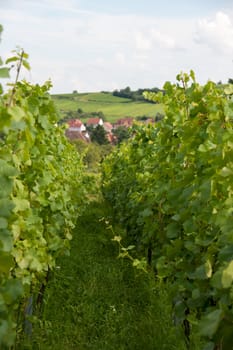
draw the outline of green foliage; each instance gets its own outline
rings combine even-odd
[[[106,135],[107,135],[107,133],[102,125],[97,125],[97,127],[93,128],[94,127],[90,127],[88,130],[90,134],[91,141],[100,145],[108,144],[109,142]]]
[[[24,81],[18,82],[18,76],[21,64],[28,68],[27,55],[23,51],[7,60],[7,64],[15,62],[17,69],[17,78],[12,90],[1,97],[0,106],[0,179],[1,186],[0,193],[0,347],[13,345],[15,337],[18,319],[17,315],[20,307],[19,301],[26,300],[30,293],[36,293],[45,279],[47,272],[55,267],[57,257],[68,252],[73,229],[78,216],[82,211],[86,193],[85,188],[81,160],[73,146],[69,143],[64,135],[64,130],[57,126],[58,116],[54,103],[48,93],[50,83],[34,86]]]
[[[157,93],[157,92],[161,91],[161,90],[157,88],[147,89],[140,89],[133,91],[129,88],[131,87],[126,87],[126,88],[118,90],[114,90],[113,92],[113,96],[115,96],[130,99],[134,101],[145,101],[143,95],[144,92],[147,91],[153,92]],[[153,101],[152,101],[152,103],[157,103]]]
[[[5,63],[7,64],[11,63],[16,64],[14,63],[18,64],[17,69],[18,70],[20,70],[21,66],[22,65],[25,69],[30,70],[30,64],[28,62],[29,55],[23,51],[23,50],[19,48],[19,49],[11,51],[14,53],[14,56],[11,57],[7,59]],[[14,66],[14,65],[10,67],[13,68]]]
[[[119,144],[123,142],[124,141],[129,139],[131,135],[131,131],[130,129],[123,126],[120,126],[115,129],[113,129],[113,133],[117,138],[117,144]]]
[[[99,145],[95,143],[88,143],[82,140],[77,139],[72,141],[72,142],[75,146],[76,147],[79,154],[81,155],[83,162],[87,167],[88,171],[99,173],[99,168],[100,162],[102,162],[105,157],[112,152],[113,148],[114,147],[110,144]]]
[[[146,93],[144,97],[164,104],[164,117],[153,126],[135,128],[134,138],[122,146],[106,159],[103,165],[103,194],[113,207],[115,218],[127,228],[129,243],[135,245],[140,255],[150,253],[150,261],[159,278],[171,281],[174,289],[175,310],[177,311],[177,318],[181,323],[185,318],[192,324],[196,319],[188,315],[195,315],[200,323],[200,330],[210,347],[223,345],[222,349],[228,349],[227,344],[232,344],[232,325],[233,321],[232,302],[233,275],[232,268],[232,254],[233,250],[232,239],[233,230],[232,219],[233,168],[232,164],[233,150],[233,130],[232,126],[233,112],[233,104],[230,91],[210,81],[203,86],[197,84],[193,71],[190,75],[181,73],[177,77],[177,85],[167,82],[164,86],[165,94]]]

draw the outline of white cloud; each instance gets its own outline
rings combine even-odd
[[[147,37],[147,36],[140,32],[139,31],[136,35],[136,48],[140,50],[148,50],[152,48],[152,43],[151,38]]]
[[[233,53],[233,19],[228,15],[222,12],[217,12],[214,19],[209,19],[205,18],[198,21],[196,37],[196,42],[207,46],[215,51],[222,53]]]
[[[231,75],[232,69],[232,61],[227,64],[228,54],[233,48],[233,26],[232,17],[219,11],[213,19],[187,19],[183,18],[171,19],[159,18],[155,16],[131,15],[113,15],[83,11],[79,6],[79,0],[55,0],[49,1],[23,0],[18,2],[10,0],[17,5],[1,10],[1,18],[5,29],[2,37],[1,52],[6,54],[17,45],[22,46],[29,53],[32,70],[31,76],[34,82],[42,82],[51,77],[54,87],[53,92],[84,91],[98,91],[129,86],[133,88],[156,86],[162,86],[166,80],[174,80],[177,73],[181,70],[195,69],[198,80],[205,81],[209,78],[223,80]],[[209,48],[215,49],[215,55],[210,54]]]
[[[117,64],[124,65],[126,63],[126,59],[125,55],[121,52],[117,52],[115,56],[116,62]]]
[[[158,45],[164,48],[170,49],[174,49],[176,46],[174,38],[173,38],[170,36],[162,33],[161,31],[153,29],[151,32],[151,36]]]
[[[136,45],[137,49],[142,50],[150,50],[154,47],[158,47],[165,49],[174,49],[176,48],[176,44],[174,38],[169,35],[162,32],[160,31],[162,30],[152,28],[146,33],[144,33],[140,32],[136,33]]]

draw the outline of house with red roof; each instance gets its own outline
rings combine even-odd
[[[119,128],[117,127],[123,126],[127,128],[131,127],[133,125],[134,119],[130,117],[125,117],[127,118],[122,118],[118,120],[117,121],[114,125],[114,128]]]
[[[86,128],[84,124],[78,119],[71,119],[67,122],[69,131],[77,131],[81,132],[86,131]]]
[[[109,122],[104,122],[103,125],[104,130],[108,133],[112,133],[111,132],[113,128],[113,125]]]
[[[78,119],[71,119],[67,121],[68,127],[66,130],[66,136],[71,140],[80,139],[84,141],[90,142],[90,137],[85,125]]]
[[[92,127],[95,128],[99,125],[103,126],[103,122],[102,118],[89,118],[86,123],[87,128],[88,127]]]

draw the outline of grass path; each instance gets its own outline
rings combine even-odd
[[[87,212],[80,220],[74,234],[71,253],[70,257],[63,257],[59,262],[59,267],[52,277],[46,291],[43,318],[38,325],[34,327],[33,335],[29,347],[24,344],[23,349],[60,350],[158,350],[164,349],[169,350],[185,350],[183,339],[180,331],[174,328],[170,319],[171,310],[166,302],[166,293],[159,289],[151,275],[139,272],[132,267],[130,262],[121,259],[117,259],[118,249],[116,242],[111,241],[111,233],[106,228],[104,222],[99,220],[104,214],[102,203],[92,203]]]

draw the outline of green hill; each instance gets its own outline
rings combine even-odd
[[[125,117],[133,117],[142,116],[155,117],[158,112],[162,112],[162,105],[150,103],[146,101],[134,101],[130,99],[114,96],[113,96],[111,92],[101,92],[99,93],[84,93],[62,94],[58,94],[52,96],[61,114],[61,119],[69,115],[73,117],[79,118],[81,116],[76,112],[82,110],[86,114],[96,112],[102,112],[108,122],[115,122],[117,119]],[[87,115],[81,120],[85,121],[88,117]]]

